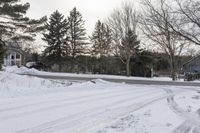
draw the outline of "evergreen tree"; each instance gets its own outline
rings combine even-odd
[[[103,73],[103,68],[104,64],[103,57],[104,57],[108,56],[110,52],[112,39],[111,38],[111,32],[110,28],[99,20],[96,24],[95,27],[94,31],[91,37],[90,38],[90,39],[92,43],[92,54],[96,56],[97,57],[99,61],[98,60],[99,72],[102,73]]]
[[[140,50],[139,47],[140,41],[137,40],[137,35],[132,31],[134,30],[128,29],[126,34],[125,35],[122,39],[121,44],[119,47],[119,50],[120,54],[125,61],[124,61],[126,65],[127,76],[130,76],[131,72],[130,71],[130,62],[131,58],[137,54]]]
[[[46,34],[43,34],[44,36],[43,40],[47,42],[48,46],[46,48],[44,52],[45,58],[46,61],[53,64],[57,64],[59,67],[59,71],[61,71],[62,62],[64,57],[65,55],[66,57],[67,50],[66,52],[67,42],[67,38],[66,34],[68,29],[67,24],[67,22],[63,15],[57,11],[55,11],[50,17],[49,22],[46,24],[47,32]]]
[[[0,61],[2,64],[2,60],[5,52],[5,47],[6,42],[12,39],[16,41],[22,40],[29,41],[33,41],[35,36],[35,33],[40,31],[44,29],[43,22],[47,21],[46,20],[46,17],[44,17],[38,20],[29,19],[28,17],[25,17],[25,15],[30,6],[29,3],[24,4],[20,4],[19,1],[21,0],[1,0],[0,3],[0,54]]]
[[[87,39],[86,34],[86,29],[84,27],[84,21],[83,21],[81,13],[78,11],[77,11],[76,7],[70,12],[70,16],[68,17],[69,29],[69,35],[70,49],[71,57],[72,55],[73,59],[78,55],[80,55],[84,53],[85,53],[86,44],[88,44],[84,41]]]
[[[23,4],[19,4],[20,0],[1,0],[0,3],[0,19],[1,17],[0,24],[0,33],[1,37],[6,38],[12,39],[14,38],[15,40],[19,39],[32,40],[30,41],[34,40],[35,33],[40,31],[44,29],[43,23],[46,21],[46,17],[44,17],[38,20],[28,18],[25,15],[30,6],[30,4],[29,3]]]
[[[92,44],[92,50],[93,54],[100,57],[101,58],[103,56],[107,56],[109,54],[111,45],[111,40],[112,42],[111,35],[111,31],[108,26],[103,23],[100,22],[102,21],[98,21],[96,24],[95,29],[92,35],[92,37],[90,37]]]

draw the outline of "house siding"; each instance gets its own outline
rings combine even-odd
[[[199,73],[200,71],[200,57],[197,57],[193,59],[184,65],[183,66],[183,71],[186,73]]]
[[[4,59],[4,66],[11,66],[15,65],[20,66],[22,65],[22,56],[19,52],[15,51],[8,50],[6,53],[6,55]]]

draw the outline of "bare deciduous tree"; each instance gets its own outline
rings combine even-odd
[[[136,54],[137,50],[134,49],[138,48],[139,42],[137,39],[136,31],[137,21],[138,23],[136,11],[134,10],[133,5],[132,3],[123,3],[123,5],[121,9],[118,9],[114,10],[114,11],[108,19],[107,22],[110,27],[112,31],[112,36],[114,44],[113,49],[115,50],[114,53],[115,54],[119,57],[124,64],[126,64],[126,68],[127,76],[130,76],[131,72],[130,71],[130,59]]]
[[[174,13],[176,13],[179,19],[180,19],[178,23],[174,24],[169,23],[170,25],[177,34],[183,37],[189,41],[195,44],[200,45],[200,9],[200,1],[192,0],[175,0],[175,1],[177,4],[177,9],[174,10]]]
[[[144,9],[143,15],[141,15],[140,23],[142,24],[142,28],[141,28],[143,32],[147,37],[150,40],[156,45],[160,48],[161,48],[163,52],[165,52],[168,56],[171,69],[171,72],[172,80],[176,80],[177,74],[177,65],[178,67],[177,61],[177,57],[179,57],[182,52],[185,45],[186,44],[184,40],[171,28],[171,24],[175,25],[177,21],[177,14],[171,12],[172,10],[170,6],[166,4],[166,0],[159,0],[159,2],[154,5],[150,0],[142,0],[142,4],[143,4],[145,8]]]

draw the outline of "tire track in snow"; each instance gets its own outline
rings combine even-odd
[[[200,122],[199,125],[196,123],[190,121],[192,120],[186,120],[185,122],[176,128],[174,129],[172,133],[200,133]]]
[[[134,103],[129,103],[129,104],[125,106],[121,106],[117,107],[112,105],[114,104],[113,102],[111,106],[107,105],[106,107],[102,107],[94,109],[89,112],[83,112],[79,114],[75,114],[72,118],[66,117],[50,122],[31,128],[22,130],[23,131],[19,131],[16,133],[47,133],[56,132],[61,130],[66,129],[65,133],[66,132],[71,133],[84,133],[82,132],[88,133],[92,128],[96,127],[105,122],[109,122],[116,118],[140,109],[141,108],[157,101],[160,100],[167,98],[169,95],[170,94],[165,95],[157,93],[158,96],[150,95],[153,97],[140,101],[142,102]],[[119,105],[123,105],[123,103],[128,102],[134,98],[136,98],[137,97],[133,97],[124,101],[118,102],[115,103]],[[101,108],[109,107],[109,109],[105,111],[106,110]],[[80,115],[82,116],[80,117],[76,117]],[[67,128],[71,128],[72,129],[68,129],[67,131]],[[96,113],[95,110],[98,110]],[[83,117],[82,114],[85,114]],[[87,119],[88,117],[89,119],[89,120]],[[94,114],[93,112],[94,110]]]
[[[132,90],[127,92],[116,94],[107,96],[101,96],[97,98],[95,97],[91,99],[92,98],[87,98],[84,100],[80,99],[82,100],[72,101],[63,101],[65,102],[58,104],[59,103],[55,103],[55,105],[49,105],[46,107],[38,108],[34,110],[33,111],[32,107],[30,111],[25,111],[27,110],[17,113],[14,111],[13,113],[15,114],[10,114],[6,115],[2,113],[0,115],[3,115],[0,118],[0,120],[3,120],[16,118],[27,115],[35,114],[45,111],[56,109],[66,108],[68,106],[72,106],[70,105],[74,106],[86,103],[92,102],[96,100],[100,101],[103,100],[113,98],[126,96],[127,97],[133,95],[131,94],[135,92],[135,91]],[[146,95],[147,94],[153,94],[157,92],[160,92],[160,90],[154,90],[156,91],[148,90],[150,91],[140,92],[141,91],[137,92],[141,95],[135,97],[141,97]],[[149,92],[151,93],[148,93]],[[140,94],[141,93],[143,94]]]
[[[75,132],[73,131],[70,133],[92,133],[97,130],[92,127],[100,125],[102,123],[110,123],[114,120],[120,117],[122,117],[133,112],[138,110],[144,107],[152,104],[159,101],[167,98],[168,96],[169,98],[169,94],[166,95],[160,95],[160,96],[149,99],[147,99],[140,103],[130,105],[125,108],[124,107],[121,109],[124,109],[124,112],[118,112],[117,114],[117,112],[113,114],[113,113],[112,111],[112,116],[102,118],[102,119],[100,118],[96,121],[90,122],[90,123],[87,127],[83,126],[81,129],[80,127],[75,129]],[[120,110],[116,108],[115,110]]]
[[[54,103],[66,101],[70,101],[71,99],[71,101],[84,99],[84,98],[95,97],[109,94],[118,93],[125,92],[134,91],[130,89],[127,90],[123,90],[117,91],[115,90],[101,93],[97,94],[86,95],[81,97],[79,97],[66,98],[51,100],[39,102],[37,102],[29,104],[25,104],[17,106],[4,108],[0,108],[0,113],[10,111],[11,109],[11,111],[24,108],[31,107],[38,105],[40,105],[50,103]],[[142,90],[138,90],[138,92],[140,91]],[[152,90],[154,90],[153,88]],[[136,90],[135,92],[137,92]]]
[[[168,98],[167,99],[168,104],[169,102],[170,107],[175,113],[179,115],[185,119],[185,122],[181,124],[181,125],[174,129],[172,133],[200,133],[200,109],[198,109],[196,113],[190,113],[179,107],[177,103],[174,100],[174,96],[176,95],[173,95]],[[171,93],[173,93],[172,90],[166,89],[166,92],[170,94]]]
[[[50,100],[47,101],[47,100],[39,102],[35,102],[26,104],[19,105],[17,106],[13,106],[4,108],[0,108],[0,113],[6,112],[11,110],[11,111],[24,108],[31,107],[44,104],[51,103],[55,103],[60,102],[73,100],[73,101],[78,99],[82,99],[90,97],[94,97],[104,95],[116,93],[120,92],[131,91],[130,88],[128,90],[124,90],[122,89],[115,91],[117,90],[114,90],[110,91],[97,94],[83,95],[85,96],[78,97],[64,98],[60,99]],[[144,91],[146,90],[137,90],[134,92]],[[153,89],[147,89],[150,90],[156,90],[156,88],[151,88]],[[189,89],[191,90],[191,88],[182,88],[187,90]],[[5,103],[3,103],[0,107],[4,105],[8,105]],[[200,89],[195,89],[195,88],[193,89],[192,90],[196,91]],[[112,86],[111,88],[118,87],[120,86],[114,86],[114,87]]]
[[[66,99],[67,98],[62,99],[58,99],[52,100],[48,102],[53,102],[56,101],[54,102],[65,100],[72,100],[79,99],[83,97],[83,98],[97,95],[99,94],[93,94],[95,95],[92,94],[90,95],[88,95],[80,97],[81,96],[77,97],[68,98]],[[31,105],[29,106],[45,103],[49,101],[46,101],[42,101],[44,102],[39,102],[28,104],[20,105],[19,108],[28,106]],[[5,110],[6,111],[10,109],[14,109],[18,107],[19,106],[13,106],[15,107],[5,108],[0,108],[0,112],[3,112]],[[123,89],[119,89],[121,90],[115,90],[103,93],[105,92],[102,93],[104,94],[109,93],[107,94],[115,92],[121,92],[125,90]],[[0,103],[0,107],[4,105],[11,104],[9,103],[13,101],[13,99],[12,99],[7,103],[4,102]],[[112,88],[112,89],[116,87],[120,87],[116,85],[117,86],[113,86],[109,87]],[[100,90],[105,88],[99,88]],[[123,86],[124,85],[120,86],[123,87]],[[16,101],[19,102],[21,101]],[[69,92],[71,92],[70,90]],[[68,90],[67,91],[68,93]],[[101,96],[101,93],[100,94]]]

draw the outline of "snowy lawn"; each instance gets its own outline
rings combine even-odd
[[[0,72],[0,132],[5,133],[200,133],[200,87],[184,87],[162,86],[133,85],[129,85],[121,83],[113,83],[100,80],[95,80],[87,82],[75,82],[52,80],[43,79],[26,76],[22,76],[6,72]]]
[[[151,78],[137,77],[130,77],[122,76],[110,75],[106,75],[90,74],[83,74],[67,73],[57,73],[53,72],[55,73],[49,72],[39,71],[35,69],[30,69],[25,67],[21,67],[19,68],[16,66],[9,66],[3,69],[7,72],[19,74],[23,74],[36,75],[55,76],[62,76],[73,77],[90,78],[97,78],[102,79],[100,78],[109,79],[120,79],[137,80],[142,80],[159,81],[171,81],[173,80],[169,77],[155,77]],[[182,79],[180,79],[176,82],[181,82],[185,81]],[[195,81],[198,82],[200,81]]]

